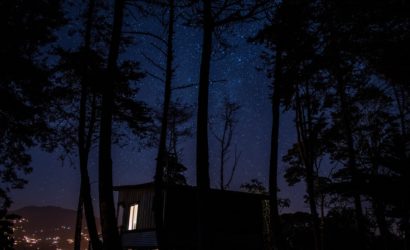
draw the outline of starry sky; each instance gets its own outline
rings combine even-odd
[[[232,145],[242,153],[230,188],[238,191],[240,184],[257,177],[267,188],[271,128],[270,81],[257,67],[264,66],[259,54],[264,50],[261,46],[249,44],[246,39],[262,27],[262,23],[251,23],[235,27],[232,33],[225,35],[232,47],[225,49],[215,49],[211,69],[211,80],[218,82],[210,84],[209,99],[209,116],[211,120],[222,110],[222,101],[226,97],[242,106],[238,113],[238,123],[235,130]],[[32,165],[34,170],[27,178],[29,182],[23,190],[14,190],[11,194],[14,201],[12,208],[17,208],[29,205],[53,205],[74,209],[77,204],[79,188],[79,170],[76,166],[76,158],[72,158],[74,164],[59,160],[59,153],[46,153],[36,148],[31,151],[33,159]],[[155,165],[156,148],[142,148],[135,137],[131,135],[126,140],[128,145],[124,147],[113,146],[113,175],[114,185],[137,184],[152,181]],[[175,42],[176,68],[174,86],[197,84],[199,76],[201,37],[200,30],[184,26],[179,22],[176,27]],[[156,74],[155,69],[141,56],[142,52],[161,62],[165,61],[148,44],[154,40],[147,37],[137,37],[135,45],[127,50],[123,56],[140,61],[142,68]],[[140,90],[138,98],[145,101],[152,107],[160,108],[162,104],[163,83],[151,77],[147,77],[139,83]],[[304,186],[300,184],[289,188],[283,178],[285,166],[280,162],[279,179],[280,197],[291,199],[291,210],[306,208],[303,202]],[[186,175],[189,184],[195,185],[195,136],[181,141],[180,148],[183,152],[182,162],[188,168]],[[295,132],[292,113],[284,112],[280,127],[280,157],[291,146],[295,139]],[[211,186],[218,187],[218,148],[210,132],[210,164]],[[194,87],[178,90],[173,93],[173,98],[196,107],[198,88]],[[95,149],[91,154],[89,168],[93,197],[97,199],[97,155]],[[152,20],[143,18],[140,22],[130,25],[139,31],[161,32],[162,28]],[[195,115],[190,123],[195,134]]]

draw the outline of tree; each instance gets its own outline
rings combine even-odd
[[[250,182],[245,183],[240,185],[241,190],[243,190],[250,193],[263,194],[267,194],[267,190],[266,190],[265,186],[263,186],[262,182],[257,179],[251,179]]]
[[[353,106],[353,101],[350,89],[356,90],[358,85],[362,83],[361,75],[355,75],[355,70],[354,68],[356,63],[355,56],[345,44],[347,42],[348,36],[345,30],[340,30],[340,26],[349,25],[346,23],[338,22],[337,16],[333,17],[329,14],[324,16],[323,24],[323,32],[327,43],[324,50],[324,60],[332,60],[333,63],[328,65],[328,70],[332,76],[334,91],[333,98],[335,98],[334,106],[335,112],[333,112],[332,123],[333,131],[337,133],[342,132],[337,138],[333,138],[337,145],[342,146],[337,149],[333,149],[332,156],[339,155],[343,150],[344,165],[348,173],[346,177],[350,179],[353,191],[352,195],[356,213],[357,232],[361,235],[361,240],[360,245],[366,249],[366,229],[361,197],[361,180],[359,176],[359,167],[357,163],[357,155],[355,147],[354,128],[356,119],[360,116],[357,112],[357,108]],[[327,26],[324,20],[330,20]],[[338,36],[338,40],[333,38]]]
[[[109,54],[107,59],[106,78],[103,82],[102,89],[102,98],[101,117],[100,130],[99,153],[99,196],[100,212],[103,241],[103,249],[108,250],[121,249],[121,244],[117,229],[117,221],[115,215],[115,210],[112,186],[112,160],[111,155],[112,133],[112,123],[116,75],[117,71],[117,61],[119,54],[122,27],[123,23],[123,14],[125,2],[124,0],[116,0],[115,3],[112,32],[110,42]]]
[[[324,203],[323,198],[326,194],[332,195],[331,206],[348,206],[353,204],[354,209],[348,212],[356,216],[354,222],[349,224],[355,231],[344,235],[360,240],[358,245],[351,246],[360,250],[374,247],[387,249],[395,244],[390,232],[388,217],[393,215],[392,211],[402,211],[392,217],[401,221],[404,235],[408,227],[408,195],[393,195],[400,190],[408,190],[406,178],[408,168],[403,168],[408,160],[408,136],[404,133],[397,137],[399,131],[404,131],[408,123],[407,100],[408,87],[404,84],[407,80],[402,67],[408,59],[407,49],[403,47],[404,41],[409,41],[407,34],[408,26],[408,14],[403,13],[409,8],[408,4],[400,1],[373,2],[365,1],[359,3],[355,1],[317,1],[311,2],[298,0],[278,3],[273,15],[274,23],[267,26],[259,35],[266,44],[271,53],[263,55],[269,65],[282,65],[281,79],[286,79],[280,101],[296,111],[296,122],[298,141],[289,151],[286,159],[291,166],[284,177],[293,182],[305,178],[307,183],[308,199],[312,214],[317,214],[315,206],[317,202]],[[335,172],[329,170],[331,179],[320,177],[316,160],[323,156]],[[374,218],[363,213],[362,198],[371,201]],[[376,222],[381,235],[376,238],[385,244],[372,244],[375,235],[374,229],[370,223],[372,219]],[[272,66],[269,72],[276,84],[275,70]],[[318,224],[314,219],[310,225],[317,232]],[[388,61],[401,64],[391,67],[385,65]],[[320,241],[331,244],[326,235]],[[330,227],[326,234],[334,235]],[[400,147],[390,148],[393,142]]]
[[[210,74],[213,46],[213,35],[220,34],[227,28],[239,23],[255,19],[268,8],[270,1],[259,0],[252,3],[240,0],[231,0],[212,1],[202,0],[202,7],[196,6],[195,1],[193,1],[194,14],[187,21],[188,25],[202,28],[202,40],[201,57],[199,79],[198,104],[197,119],[196,148],[196,173],[197,185],[199,189],[198,202],[198,249],[202,249],[206,248],[206,233],[207,229],[205,221],[203,207],[205,203],[202,193],[210,188],[209,165],[208,130],[208,107]]]
[[[0,249],[3,250],[13,250],[14,248],[13,229],[14,221],[20,218],[18,215],[12,214],[8,214],[5,210],[1,210],[0,213],[0,233],[1,231],[0,238]]]
[[[283,60],[285,70],[284,77],[287,81],[288,87],[291,91],[286,97],[286,103],[289,109],[295,110],[295,122],[297,141],[284,157],[285,161],[289,162],[290,167],[287,172],[302,174],[296,178],[304,178],[306,183],[307,199],[310,211],[312,223],[312,229],[314,241],[314,249],[323,249],[323,232],[320,227],[319,216],[318,216],[316,188],[319,183],[318,164],[321,158],[325,153],[323,145],[324,141],[324,131],[327,126],[326,107],[326,99],[327,89],[329,85],[327,78],[323,76],[319,65],[318,54],[315,49],[318,39],[315,33],[310,30],[310,26],[315,25],[315,20],[311,14],[302,15],[301,13],[307,10],[312,9],[312,5],[305,1],[299,1],[288,6],[281,6],[283,23],[286,23],[285,30],[291,30],[291,35],[287,39],[286,46],[283,51],[286,55]],[[294,41],[292,44],[290,40]]]
[[[81,179],[76,229],[75,246],[75,250],[79,250],[80,248],[82,222],[81,224],[82,212],[82,208],[84,208],[87,225],[91,241],[92,248],[97,250],[102,248],[102,246],[98,236],[95,219],[91,195],[90,181],[88,173],[88,158],[92,143],[92,137],[94,133],[96,118],[96,109],[95,94],[93,97],[93,101],[91,105],[91,112],[87,131],[86,121],[87,105],[89,82],[89,75],[88,68],[90,67],[91,37],[93,22],[93,17],[95,10],[95,0],[90,0],[88,4],[87,15],[85,22],[84,47],[84,67],[82,71],[80,103],[78,133],[78,149],[80,161],[80,169]]]
[[[154,175],[155,189],[154,208],[156,227],[156,232],[158,243],[160,249],[167,249],[167,245],[164,234],[163,203],[163,188],[164,184],[173,183],[186,183],[185,177],[180,173],[186,170],[184,166],[178,162],[178,154],[171,154],[167,146],[167,138],[169,129],[170,113],[172,98],[172,93],[174,73],[174,28],[176,20],[176,8],[174,0],[166,0],[162,1],[157,1],[138,3],[135,5],[141,12],[150,16],[165,15],[165,12],[168,11],[168,18],[165,22],[163,18],[160,23],[166,30],[166,39],[162,38],[161,35],[150,32],[140,31],[129,32],[139,35],[144,35],[148,37],[154,38],[156,43],[150,44],[165,57],[165,67],[159,66],[162,64],[143,54],[143,55],[154,67],[160,69],[165,76],[165,79],[161,76],[156,75],[152,73],[147,74],[164,83],[164,96],[161,115],[159,117],[160,123],[158,148],[156,162],[155,177]],[[158,9],[163,10],[158,15]]]
[[[387,166],[403,166],[408,163],[408,150],[409,138],[408,131],[409,89],[408,85],[409,79],[407,72],[410,59],[410,51],[407,45],[410,40],[409,32],[410,28],[409,23],[410,17],[408,13],[410,6],[408,2],[391,0],[393,1],[383,1],[375,3],[359,5],[359,8],[348,5],[350,9],[355,11],[358,20],[357,22],[364,32],[358,33],[357,43],[361,49],[359,55],[365,59],[369,67],[387,83],[392,91],[390,95],[395,102],[394,106],[396,111],[397,123],[399,129],[392,133],[392,138],[399,147],[389,154],[396,154],[396,161],[389,157],[391,161]],[[408,168],[399,167],[401,170],[399,175],[403,178],[401,189],[406,191],[401,198],[401,202],[404,206],[402,211],[410,211],[410,197],[408,180],[410,176]],[[410,212],[404,212],[401,216],[407,247],[408,249],[410,245]],[[402,136],[396,137],[399,130]]]
[[[11,189],[23,188],[27,182],[22,175],[28,174],[33,170],[30,166],[31,158],[28,149],[38,146],[51,151],[55,146],[52,136],[53,130],[48,123],[49,106],[50,68],[42,61],[48,58],[46,52],[51,44],[56,40],[55,31],[65,23],[65,18],[62,12],[62,1],[43,1],[39,3],[22,0],[18,1],[0,1],[0,26],[6,38],[0,40],[0,62],[2,66],[0,70],[0,202],[0,216],[1,220],[0,235],[2,249],[13,248],[11,224],[12,216],[7,213],[12,201],[9,195]]]
[[[323,146],[324,141],[323,137],[326,126],[326,121],[323,107],[320,99],[324,97],[319,93],[320,89],[317,85],[312,87],[311,83],[305,83],[301,86],[296,85],[295,102],[294,107],[296,115],[295,119],[297,134],[297,141],[284,157],[284,160],[290,165],[286,173],[288,180],[294,182],[293,178],[304,178],[306,183],[307,199],[309,205],[312,223],[315,249],[323,249],[323,230],[320,225],[317,206],[317,187],[320,178],[318,173],[319,161],[325,152]]]
[[[96,5],[91,1],[86,7],[85,24],[83,30],[78,30],[78,36],[82,37],[84,41],[77,49],[60,47],[57,51],[60,60],[55,69],[56,75],[54,93],[56,100],[55,114],[60,114],[55,119],[61,136],[60,143],[65,155],[77,155],[80,161],[81,183],[77,215],[76,238],[78,244],[81,237],[82,223],[81,219],[83,207],[92,244],[94,249],[102,248],[95,223],[88,170],[88,158],[92,147],[97,143],[101,120],[102,90],[100,83],[104,81],[106,70],[106,57],[104,36],[108,25],[106,21],[108,14],[100,2]],[[129,60],[123,60],[116,68],[112,119],[113,119],[112,143],[121,144],[123,137],[132,133],[143,140],[150,132],[151,119],[148,115],[149,110],[144,103],[134,100],[138,89],[133,83],[141,79],[145,75],[140,71],[137,62]]]
[[[182,151],[179,147],[180,140],[188,137],[192,136],[192,128],[186,124],[192,119],[192,112],[193,114],[192,106],[187,105],[182,103],[177,99],[176,101],[171,103],[169,113],[169,122],[168,140],[167,153],[168,157],[164,176],[166,183],[182,185],[187,185],[186,179],[183,173],[188,169],[181,163]]]
[[[277,194],[278,188],[278,153],[279,131],[281,103],[283,103],[289,106],[290,101],[296,88],[294,84],[300,79],[293,79],[291,74],[295,74],[293,64],[299,65],[298,57],[305,57],[306,52],[304,42],[310,42],[310,40],[305,41],[305,32],[303,32],[306,15],[301,13],[309,13],[304,11],[307,5],[305,1],[290,1],[277,6],[272,15],[269,25],[265,26],[251,41],[255,41],[264,44],[269,51],[261,55],[267,66],[267,76],[272,79],[272,93],[271,97],[272,105],[272,122],[271,141],[269,171],[269,185],[270,205],[271,227],[272,249],[287,249],[282,230],[282,224],[279,215],[279,202]]]
[[[390,226],[386,217],[387,206],[386,205],[387,198],[382,194],[389,190],[384,191],[379,188],[385,185],[385,181],[391,177],[385,174],[386,170],[382,165],[382,159],[383,155],[387,150],[388,141],[393,129],[398,126],[391,122],[394,118],[389,111],[392,106],[392,99],[386,94],[380,86],[371,86],[362,87],[359,94],[359,104],[361,108],[366,110],[359,121],[360,133],[356,136],[358,141],[358,149],[361,153],[359,157],[359,162],[365,169],[363,176],[369,187],[365,189],[365,194],[371,199],[373,214],[380,232],[380,236],[384,249],[391,249],[392,241],[391,233],[389,228]]]
[[[232,165],[228,181],[226,182],[224,178],[225,176],[225,164],[229,158],[231,148],[231,144],[234,133],[235,127],[238,121],[237,118],[237,111],[241,108],[237,103],[229,101],[226,97],[223,103],[223,108],[222,112],[219,117],[219,119],[222,124],[222,132],[218,134],[211,128],[211,132],[212,132],[220,147],[219,155],[220,161],[219,160],[220,174],[220,189],[224,190],[228,188],[233,178],[237,165],[240,156],[235,149],[233,162]]]
[[[167,166],[169,171],[170,168],[180,168],[177,170],[182,170],[175,155],[172,159],[167,151],[166,145],[168,126],[170,104],[171,100],[171,93],[173,74],[174,70],[173,66],[174,54],[173,42],[174,36],[175,8],[174,0],[170,0],[168,3],[169,7],[168,30],[168,34],[166,42],[166,58],[165,81],[165,85],[163,109],[161,121],[161,130],[158,150],[155,177],[155,204],[154,204],[156,220],[156,225],[158,226],[157,233],[160,249],[167,249],[166,243],[164,242],[163,231],[163,219],[162,214],[163,202],[162,189],[164,180],[166,177],[164,173],[165,166]],[[175,172],[167,171],[167,179],[170,178],[174,179],[178,177]]]
[[[281,70],[282,64],[282,52],[279,44],[276,50],[274,77],[275,81],[272,99],[272,121],[271,144],[270,158],[269,169],[269,183],[270,205],[271,226],[272,237],[271,235],[273,246],[272,244],[272,249],[286,249],[286,247],[282,233],[281,222],[279,216],[279,209],[278,198],[277,194],[278,186],[277,180],[278,162],[278,153],[279,131],[280,103],[282,88],[282,74]]]
[[[216,34],[220,35],[227,28],[239,23],[257,19],[261,13],[270,7],[270,1],[257,1],[250,3],[240,0],[223,0],[221,1],[202,1],[202,8],[193,4],[194,12],[190,18],[187,18],[187,25],[196,27],[200,26],[203,32],[202,41],[201,57],[199,83],[198,102],[197,127],[197,160],[197,185],[202,188],[208,189],[210,184],[209,175],[208,129],[208,93],[210,78],[210,67],[212,58],[213,44],[213,38]]]
[[[0,189],[0,205],[2,209],[8,207],[11,201],[7,193],[13,188],[22,188],[26,182],[20,175],[31,173],[30,162],[31,158],[27,150],[39,144],[51,150],[54,146],[51,140],[52,129],[47,125],[48,99],[43,97],[48,94],[50,70],[41,60],[47,57],[45,48],[56,40],[55,32],[65,21],[61,8],[61,1],[44,1],[40,3],[36,3],[20,0],[22,1],[0,1],[1,17],[1,27],[7,38],[0,41],[0,61],[2,65],[0,72],[0,171],[2,182]]]

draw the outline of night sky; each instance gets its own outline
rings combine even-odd
[[[231,186],[232,190],[238,190],[241,184],[255,178],[260,179],[267,188],[271,127],[271,113],[269,80],[256,68],[263,65],[259,55],[264,48],[246,43],[246,38],[256,32],[263,24],[253,23],[235,27],[235,32],[225,36],[233,47],[226,50],[215,50],[211,74],[211,80],[226,80],[226,82],[218,82],[210,85],[209,100],[210,118],[215,117],[221,110],[223,98],[228,97],[242,106],[238,114],[239,121],[236,128],[232,145],[242,152],[240,160]],[[12,208],[17,208],[29,205],[53,205],[74,209],[77,205],[79,186],[79,170],[76,166],[77,162],[74,157],[72,166],[68,160],[63,162],[58,159],[58,152],[49,154],[37,149],[32,149],[34,172],[26,177],[29,182],[23,190],[14,190],[11,194],[14,201]],[[125,148],[114,147],[113,156],[114,185],[137,184],[152,181],[155,165],[156,148],[141,148],[136,138],[130,134]],[[198,83],[201,41],[201,33],[199,29],[189,28],[180,24],[176,27],[175,48],[176,62],[177,66],[174,86]],[[154,107],[161,108],[164,84],[150,77],[147,77],[140,82],[139,98]],[[306,206],[303,203],[304,186],[288,187],[283,179],[284,165],[280,164],[279,179],[280,197],[291,198],[291,209],[302,209]],[[156,73],[154,68],[140,56],[141,51],[155,58],[161,58],[148,46],[152,39],[144,37],[137,37],[137,43],[126,51],[126,58],[135,58],[140,62],[143,69]],[[186,173],[189,184],[195,185],[195,135],[191,138],[186,140],[179,145],[183,152],[182,161],[188,169]],[[291,113],[283,113],[280,130],[280,155],[283,155],[295,140],[295,131]],[[217,150],[214,138],[210,132],[210,159],[211,187],[217,187],[219,178]],[[175,91],[172,98],[178,98],[185,103],[196,106],[197,98],[197,87]],[[96,149],[93,150],[89,169],[94,197],[97,198],[97,164]],[[145,19],[134,25],[135,30],[157,32],[162,30],[153,20]],[[191,122],[195,134],[195,114]],[[74,40],[63,41],[70,45],[78,42]]]

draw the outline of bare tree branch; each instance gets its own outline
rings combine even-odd
[[[145,73],[150,76],[159,81],[163,83],[164,81],[164,79],[154,74],[147,71]]]
[[[150,32],[134,31],[125,31],[122,33],[126,34],[130,34],[141,35],[148,36],[154,38],[158,41],[159,41],[165,45],[167,45],[167,41],[161,37],[157,35]]]
[[[188,85],[184,85],[172,88],[173,92],[175,90],[180,90],[192,87],[197,86],[197,84],[186,84]]]
[[[225,189],[228,189],[233,179],[235,172],[237,168],[237,165],[238,163],[242,152],[240,151],[238,154],[237,149],[235,146],[235,151],[233,167],[232,166],[231,174],[227,183],[225,186]]]
[[[163,66],[158,63],[154,61],[155,60],[151,58],[143,53],[140,53],[142,56],[154,66],[161,70],[161,71],[165,72],[166,70]]]
[[[154,43],[150,43],[151,47],[152,46],[160,52],[160,53],[166,57],[167,55],[165,51],[157,45]]]

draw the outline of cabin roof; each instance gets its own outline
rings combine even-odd
[[[229,193],[233,195],[237,195],[248,196],[257,197],[261,199],[268,199],[270,195],[264,194],[251,193],[240,191],[225,190],[215,189],[211,188],[209,191],[213,193]],[[154,182],[149,182],[147,183],[138,184],[132,185],[126,185],[114,186],[112,190],[116,191],[134,190],[150,188],[154,188],[155,186]],[[165,185],[165,188],[170,189],[189,189],[194,190],[199,188],[195,186],[183,185],[173,185],[167,184],[169,185]]]
[[[113,189],[115,191],[119,191],[133,189],[140,189],[154,187],[154,183],[153,182],[149,182],[147,183],[138,184],[130,185],[126,185],[114,186]]]

